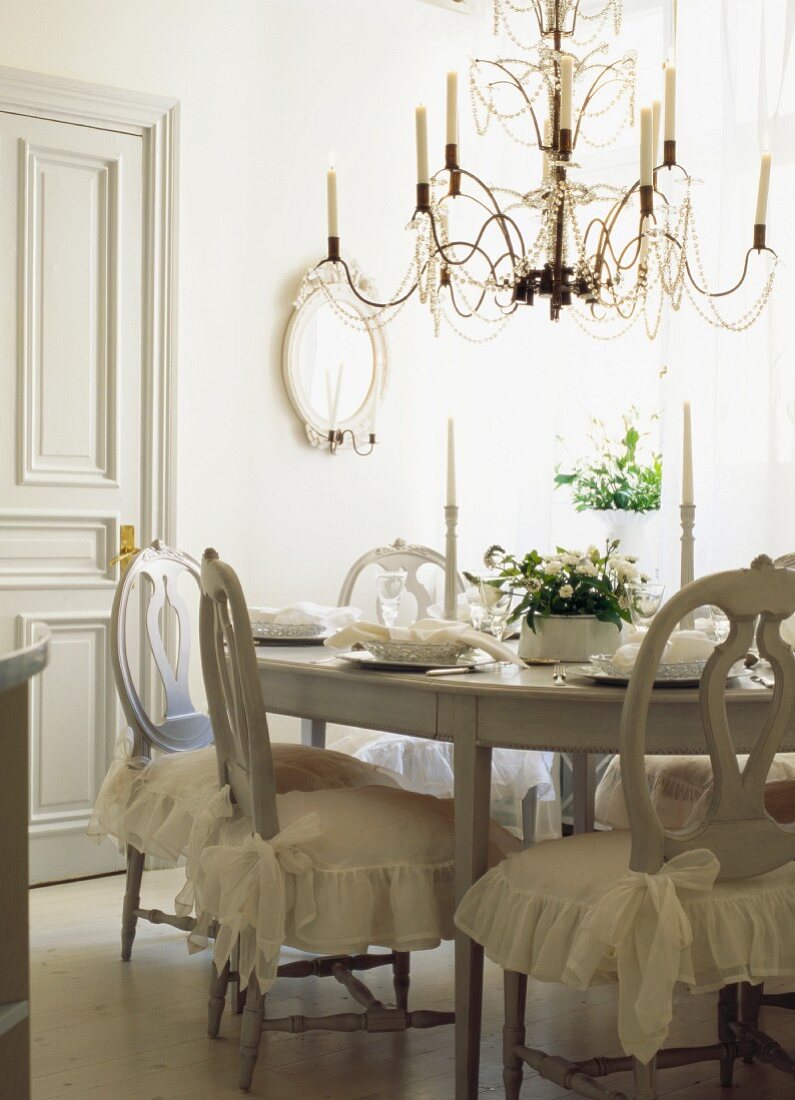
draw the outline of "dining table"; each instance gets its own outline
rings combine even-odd
[[[258,672],[267,712],[301,718],[303,743],[324,748],[327,722],[454,743],[455,890],[457,902],[486,869],[492,750],[498,747],[571,753],[574,765],[574,828],[577,833],[593,829],[594,762],[597,755],[617,753],[625,687],[600,684],[569,665],[565,683],[555,683],[551,666],[511,667],[508,672],[501,666],[449,676],[363,667],[328,656],[328,651],[309,646],[258,647]],[[483,976],[483,950],[463,933],[455,933],[455,1010],[456,1100],[475,1100],[478,1092]],[[703,754],[705,750],[697,688],[661,687],[653,692],[646,732],[646,754]],[[749,753],[762,727],[770,689],[744,674],[727,685],[726,705],[736,753]],[[781,751],[795,751],[795,721],[793,731]]]

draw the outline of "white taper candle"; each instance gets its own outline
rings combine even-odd
[[[338,224],[337,183],[337,175],[335,170],[332,165],[327,172],[327,211],[328,233],[329,237],[339,237]]]
[[[427,121],[427,113],[424,105],[418,105],[415,111],[416,139],[417,167],[417,182],[421,184],[429,184]]]
[[[665,79],[664,83],[665,97],[665,111],[664,140],[673,142],[676,138],[676,65],[670,56],[665,67]]]
[[[456,476],[455,453],[455,426],[453,417],[449,417],[447,423],[447,493],[446,502],[448,506],[454,506],[457,504],[456,495]]]
[[[761,157],[756,209],[755,224],[760,225],[767,225],[767,210],[772,158],[771,152],[764,151]]]
[[[560,129],[573,129],[573,58],[569,55],[563,55],[560,59],[561,98],[560,103]]]
[[[645,107],[640,110],[640,186],[651,186],[653,170],[652,151],[652,108]]]
[[[682,469],[682,504],[689,505],[694,504],[693,452],[692,441],[691,405],[689,401],[685,401],[683,408],[683,446]]]
[[[450,71],[447,75],[447,144],[458,144],[458,71]]]

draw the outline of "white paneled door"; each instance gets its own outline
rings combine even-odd
[[[38,678],[31,701],[30,766],[31,878],[38,883],[115,869],[122,861],[109,843],[96,847],[84,834],[94,798],[109,763],[121,721],[109,655],[109,621],[117,570],[107,564],[117,551],[120,523],[139,523],[143,472],[142,451],[142,138],[138,135],[0,112],[0,396],[0,652],[34,640],[43,623],[52,633],[51,660],[45,674]]]

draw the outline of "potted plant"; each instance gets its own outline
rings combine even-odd
[[[649,579],[642,574],[633,558],[618,554],[618,540],[609,541],[604,552],[592,545],[584,553],[559,547],[553,554],[542,554],[534,549],[521,558],[516,558],[497,545],[490,547],[484,557],[485,565],[498,573],[493,583],[500,586],[511,585],[521,593],[521,599],[511,615],[512,621],[522,620],[519,655],[531,659],[587,660],[594,653],[613,653],[619,644],[624,624],[631,622],[627,585]]]
[[[644,529],[649,516],[660,510],[662,482],[662,457],[642,445],[647,434],[640,431],[640,412],[633,406],[623,417],[623,434],[619,440],[610,440],[601,421],[592,418],[590,437],[594,445],[594,453],[591,458],[578,460],[569,472],[556,472],[555,487],[568,486],[577,511],[595,511],[606,523],[609,540],[619,540],[626,551],[640,557],[644,548]]]

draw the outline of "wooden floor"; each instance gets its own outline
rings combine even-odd
[[[34,890],[31,894],[32,999],[34,1100],[220,1100],[240,1095],[235,1088],[239,1018],[225,1013],[220,1040],[210,1041],[204,1033],[208,956],[188,956],[183,937],[169,928],[140,925],[131,963],[120,962],[118,944],[123,878],[113,877]],[[303,1036],[271,1035],[264,1037],[252,1093],[273,1100],[450,1100],[453,1096],[453,1029],[394,1035],[312,1033]],[[583,994],[531,982],[528,997],[528,1043],[568,1056],[618,1053],[615,1030],[615,989],[605,987]],[[713,1065],[672,1070],[662,1076],[661,1095],[687,1100],[794,1099],[793,1081],[758,1066],[737,1068],[742,1088],[720,1090]],[[416,1007],[448,1009],[452,1002],[452,947],[414,955],[411,1003]],[[278,984],[269,999],[275,1014],[299,1013],[299,993],[309,1015],[352,1009],[334,980],[305,979]],[[487,966],[481,1094],[502,1095],[500,1058],[501,980],[497,967]],[[680,996],[672,1038],[680,1042],[714,1041],[714,997]],[[167,908],[180,883],[180,872],[155,870],[144,875],[143,903]],[[763,1021],[770,1034],[795,1048],[795,1013],[765,1009]],[[528,1074],[521,1100],[550,1100],[574,1095]],[[371,973],[373,988],[386,1000],[391,1000],[391,980],[385,970]],[[615,1077],[616,1086],[632,1093],[625,1077]]]

